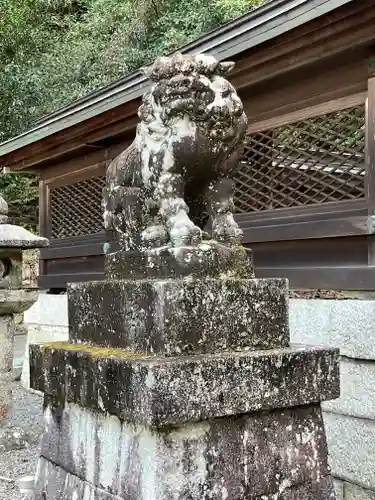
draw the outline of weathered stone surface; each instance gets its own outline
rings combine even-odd
[[[375,422],[369,420],[325,412],[324,417],[330,457],[330,464],[332,468],[332,474],[337,477],[348,482],[355,483],[369,489],[375,490],[375,477],[374,473],[375,467]]]
[[[136,497],[121,497],[117,495],[113,495],[93,486],[79,478],[71,474],[67,473],[61,468],[42,458],[41,458],[38,466],[37,483],[35,500],[125,500],[134,500]],[[331,488],[331,478],[328,476],[323,478],[316,484],[306,484],[295,487],[286,488],[283,492],[281,497],[277,497],[273,494],[254,497],[251,500],[274,500],[278,498],[285,500],[335,500]],[[215,500],[225,500],[220,491],[215,495],[210,497],[202,495],[200,500],[208,500],[209,497]],[[146,499],[157,500],[156,492],[152,491],[152,496]],[[143,495],[140,499],[146,500]],[[243,500],[241,497],[235,500]]]
[[[55,341],[60,342],[67,342],[69,337],[68,328],[63,326],[42,325],[32,325],[28,327],[28,333],[24,352],[22,368],[21,380],[22,386],[26,389],[30,389],[30,371],[29,348],[29,344],[43,344]]]
[[[292,299],[290,303],[290,322],[291,342],[312,345],[320,345],[326,347],[335,347],[340,349],[340,354],[351,358],[375,360],[375,300],[314,300]]]
[[[335,500],[344,500],[344,482],[337,479],[334,479],[334,482]]]
[[[375,491],[373,490],[366,489],[356,485],[346,482],[344,486],[345,496],[344,495],[344,500],[375,500]],[[337,499],[335,500],[339,500],[341,499]]]
[[[70,284],[68,291],[68,302],[70,338],[73,342],[88,342],[106,346],[123,348],[135,352],[148,354],[155,353],[166,355],[209,353],[245,349],[261,349],[285,347],[289,345],[288,316],[288,288],[286,279],[252,279],[248,280],[234,279],[187,279],[183,280],[126,280]]]
[[[16,313],[20,313],[25,311],[32,305],[36,302],[38,295],[38,291],[34,289],[21,289],[17,290],[7,289],[0,289],[0,315],[7,315]]]
[[[14,382],[13,375],[11,369],[6,369],[8,370],[0,371],[0,429],[7,424],[12,414],[13,407],[12,400],[12,390]]]
[[[226,78],[233,64],[219,62],[211,56],[176,54],[172,57],[159,59],[147,73],[153,81],[153,87],[144,96],[138,114],[140,121],[137,127],[135,139],[127,149],[114,159],[107,169],[106,186],[103,192],[104,224],[107,231],[111,233],[121,249],[128,251],[171,246],[177,248],[185,246],[197,246],[204,239],[203,231],[209,214],[212,221],[212,235],[214,240],[232,246],[238,244],[242,234],[233,216],[234,208],[232,196],[234,186],[232,179],[239,161],[247,125],[247,120],[242,103],[233,87]],[[104,249],[112,252],[111,246],[107,244]]]
[[[320,409],[318,405],[285,410],[258,413],[188,424],[176,427],[152,428],[127,424],[114,417],[91,412],[76,405],[68,405],[57,422],[48,406],[46,410],[47,429],[42,444],[42,456],[72,474],[105,491],[129,500],[170,499],[188,498],[195,500],[214,498],[233,500],[253,498],[284,498],[300,500],[296,492],[311,492],[303,499],[328,499],[333,487],[332,482],[326,480],[328,473],[326,443]]]
[[[45,238],[37,236],[31,233],[24,228],[20,226],[9,224],[0,224],[0,247],[15,248],[23,248],[28,249],[45,247],[49,245],[49,240]]]
[[[14,340],[15,324],[13,315],[9,314],[5,316],[0,316],[0,349],[2,354],[0,358],[0,373],[6,373],[11,371],[12,369],[13,358]]]
[[[129,422],[148,425],[166,425],[273,408],[290,407],[334,398],[339,395],[339,381],[337,351],[297,347],[288,349],[202,356],[167,358],[141,358],[124,351],[62,344],[40,346],[31,346],[31,388],[45,393],[47,401],[58,407],[65,401],[79,403],[84,407],[110,413]]]
[[[340,372],[341,388],[340,399],[329,401],[323,403],[323,410],[362,418],[375,419],[375,394],[374,390],[375,384],[375,362],[363,361],[346,358],[341,358],[340,363]]]
[[[69,473],[46,460],[41,458],[38,464],[35,500],[122,500],[115,496],[91,485],[79,478]]]
[[[254,278],[251,251],[239,245],[229,247],[210,240],[193,247],[189,246],[176,248],[172,247],[166,247],[145,252],[125,251],[114,252],[105,256],[105,272],[107,280],[130,279],[174,278],[186,276],[203,277],[209,276],[216,277],[222,276],[242,278]]]
[[[0,429],[0,452],[3,452],[13,450],[20,450],[25,448],[29,446],[30,438],[26,431],[24,429],[15,427],[7,427]]]
[[[39,248],[49,246],[49,240],[43,237],[37,236],[20,226],[8,224],[8,204],[0,194],[0,248],[15,249],[15,248],[22,249]]]
[[[22,248],[35,248],[48,245],[48,240],[34,235],[23,228],[16,226],[7,223],[8,206],[0,194],[0,427],[0,451],[18,450],[27,446],[27,434],[21,429],[12,428],[10,424],[10,418],[13,409],[12,400],[12,388],[14,383],[13,372],[13,359],[15,328],[14,315],[24,312],[37,300],[37,291],[22,289]]]

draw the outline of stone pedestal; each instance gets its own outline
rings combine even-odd
[[[70,342],[30,347],[32,388],[44,392],[46,425],[37,477],[37,500],[68,498],[152,500],[199,499],[326,500],[334,498],[332,483],[327,463],[327,448],[320,406],[321,401],[336,398],[339,393],[337,352],[333,350],[289,345],[287,281],[283,279],[261,280],[217,274],[213,276],[153,279],[128,279],[72,284],[68,290]],[[247,263],[251,277],[251,261]]]

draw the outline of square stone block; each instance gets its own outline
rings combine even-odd
[[[45,412],[46,426],[41,453],[44,461],[55,464],[54,474],[48,474],[46,479],[40,478],[37,488],[37,498],[46,481],[53,491],[53,482],[60,483],[65,471],[67,477],[61,487],[70,489],[70,495],[63,498],[74,498],[71,478],[81,478],[81,485],[76,484],[77,491],[85,491],[84,484],[100,490],[100,494],[109,493],[120,499],[135,500],[178,500],[182,499],[199,500],[205,499],[228,500],[273,500],[277,498],[288,500],[333,500],[333,484],[327,464],[327,450],[323,424],[319,405],[251,414],[184,424],[176,427],[158,428],[131,425],[112,416],[92,412],[77,405],[68,404],[57,422],[48,405]]]
[[[30,366],[31,388],[45,393],[45,404],[51,404],[59,412],[66,402],[76,403],[86,408],[111,414],[130,423],[145,425],[175,425],[189,421],[234,415],[260,410],[304,405],[338,397],[339,393],[339,379],[337,351],[298,347],[288,349],[214,355],[167,358],[143,357],[132,354],[127,351],[86,346],[77,346],[66,343],[30,346]]]
[[[104,259],[105,275],[109,281],[121,279],[158,279],[192,277],[198,278],[209,277],[220,277],[224,276],[229,277],[254,278],[254,274],[251,250],[240,245],[232,248],[209,239],[196,246],[171,247],[167,246],[142,252],[138,251],[116,251],[106,254]]]
[[[186,279],[161,280],[127,280],[80,283],[70,284],[68,290],[68,304],[70,340],[75,343],[90,343],[110,347],[127,349],[133,352],[169,356],[244,350],[280,348],[289,346],[288,307],[288,282],[284,279]]]
[[[334,401],[326,402],[323,405],[323,410],[331,413],[335,413],[371,420],[375,420],[375,394],[374,390],[375,382],[375,362],[359,360],[355,360],[344,357],[340,359],[340,368],[341,390],[340,398]]]

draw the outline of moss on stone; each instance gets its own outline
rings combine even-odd
[[[61,350],[73,352],[78,352],[89,355],[93,358],[110,358],[127,359],[131,360],[143,358],[151,358],[148,355],[140,353],[136,353],[122,349],[116,348],[108,348],[100,346],[95,346],[84,344],[72,344],[68,342],[52,342],[50,343],[43,344],[43,350],[46,351],[52,349],[57,350]]]
[[[255,277],[253,267],[251,255],[251,250],[247,249],[240,244],[231,247],[231,251],[232,255],[231,264],[228,270],[223,272],[220,276],[223,278],[250,279]]]

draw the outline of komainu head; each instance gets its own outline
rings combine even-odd
[[[175,136],[175,153],[178,157],[179,142],[185,152],[190,151],[192,156],[199,152],[200,157],[211,157],[211,161],[215,159],[225,160],[243,140],[247,123],[242,104],[234,88],[225,77],[233,69],[234,63],[228,62],[218,62],[215,58],[205,55],[187,56],[178,53],[172,57],[157,59],[153,65],[142,70],[150,78],[154,85],[151,91],[145,95],[139,113],[141,120],[141,129],[155,140],[164,140],[168,137]]]

